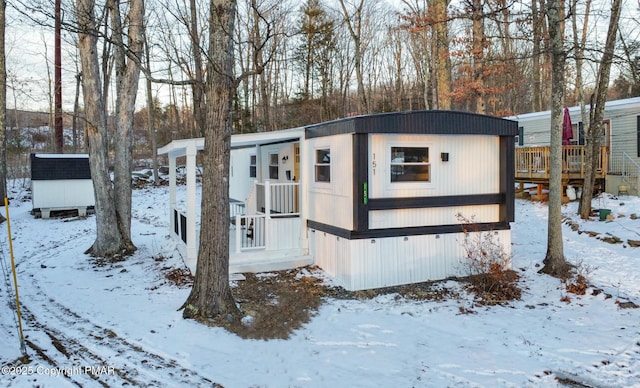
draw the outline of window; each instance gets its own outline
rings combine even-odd
[[[390,179],[392,183],[397,182],[430,182],[429,147],[391,147],[391,152]]]
[[[257,177],[256,162],[256,155],[250,155],[249,175],[250,178],[255,178]]]
[[[330,182],[330,149],[320,149],[315,151],[315,182]]]
[[[279,179],[279,158],[277,153],[273,154],[269,154],[269,179],[275,179],[275,180]]]

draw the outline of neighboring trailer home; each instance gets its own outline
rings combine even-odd
[[[631,193],[638,196],[638,176],[640,169],[640,97],[626,99],[607,102],[605,106],[601,144],[602,148],[601,163],[603,164],[601,174],[605,180],[605,190],[616,195],[620,186],[628,186]],[[551,111],[545,111],[507,117],[518,122],[519,132],[516,145],[521,149],[516,150],[517,158],[519,153],[524,152],[523,148],[536,149],[548,148],[550,140],[551,116]],[[585,143],[582,120],[580,106],[569,108],[573,131],[567,153],[569,161],[573,158],[581,161],[583,147]],[[587,116],[590,106],[586,106]]]
[[[490,232],[509,255],[511,249],[510,224],[514,219],[514,142],[517,131],[517,124],[510,120],[468,113],[443,111],[420,111],[359,116],[284,131],[232,136],[230,180],[231,214],[230,271],[236,272],[280,269],[315,263],[349,291],[428,281],[469,274],[464,270],[465,239]],[[159,150],[169,155],[171,171],[175,171],[177,157],[187,156],[187,171],[195,171],[195,152],[202,147],[202,139],[177,140]],[[186,227],[186,262],[194,271],[197,246],[189,251],[189,218],[195,216],[195,192],[187,187],[188,196],[193,194],[191,216],[179,210],[172,211],[172,232],[180,237],[178,222],[184,216]],[[175,195],[175,173],[171,180],[172,210],[180,206]],[[192,243],[197,243],[194,220]],[[461,216],[472,221],[464,226]],[[187,177],[187,186],[196,179]]]
[[[51,212],[77,210],[79,216],[86,216],[87,211],[95,206],[94,189],[89,166],[89,156],[85,154],[30,154],[31,168],[31,182],[33,213],[49,219]]]

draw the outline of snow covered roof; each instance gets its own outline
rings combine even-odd
[[[631,98],[611,101],[607,101],[604,108],[608,111],[612,111],[632,108],[633,107],[637,107],[640,114],[640,97]],[[535,112],[522,114],[506,117],[504,118],[516,121],[539,118],[548,117],[552,114],[550,110],[545,111]],[[577,116],[580,112],[580,106],[569,107],[569,110],[572,115],[576,114]],[[590,105],[586,105],[586,108],[589,109]]]
[[[231,148],[241,148],[280,142],[287,141],[292,141],[300,139],[304,134],[304,127],[293,128],[275,131],[240,134],[232,135],[231,140]],[[193,147],[197,150],[204,150],[204,138],[193,138],[191,139],[183,139],[175,140],[157,150],[159,154],[168,154],[172,156],[178,157],[186,155],[186,151],[189,147]]]

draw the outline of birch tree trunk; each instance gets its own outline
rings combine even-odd
[[[550,46],[552,62],[552,107],[551,122],[549,192],[548,211],[548,231],[547,252],[541,272],[560,277],[565,276],[570,268],[564,256],[562,233],[562,216],[561,212],[562,200],[562,133],[564,98],[566,52],[564,46],[563,9],[565,0],[549,0],[547,11],[550,39]]]
[[[233,74],[234,55],[232,34],[234,30],[235,15],[237,5],[235,0],[210,0],[209,50],[208,54],[206,94],[207,100],[203,158],[202,195],[200,237],[197,265],[194,284],[190,294],[183,306],[183,317],[204,320],[219,316],[237,320],[240,314],[232,296],[229,284],[229,185],[230,143],[232,128],[232,97],[235,86]]]
[[[77,4],[78,32],[79,37],[78,46],[82,65],[84,106],[85,110],[85,124],[87,147],[89,154],[90,169],[94,186],[96,222],[96,239],[93,245],[87,252],[99,256],[109,256],[120,252],[121,238],[117,225],[115,206],[113,199],[113,187],[108,170],[107,133],[102,89],[100,79],[99,61],[97,51],[97,28],[94,15],[95,9],[95,0],[79,0]]]
[[[621,10],[621,4],[622,0],[613,0],[609,26],[605,44],[604,52],[602,57],[598,74],[596,89],[591,99],[588,130],[586,134],[587,144],[585,148],[585,163],[587,167],[585,172],[583,192],[580,203],[579,212],[581,218],[588,219],[591,213],[591,204],[595,182],[595,174],[598,164],[598,157],[600,153],[600,139],[602,134],[603,118],[607,92],[610,78],[610,73],[613,57]],[[602,167],[606,169],[607,165]]]

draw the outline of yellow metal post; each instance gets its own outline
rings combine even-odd
[[[23,333],[21,319],[21,313],[19,299],[18,287],[16,271],[12,242],[11,232],[9,211],[8,204],[8,200],[5,196],[4,200],[8,233],[8,239],[9,245],[12,270],[15,289],[16,307],[17,314],[18,320],[18,325],[20,341],[20,345],[23,356],[27,355],[25,343]]]

